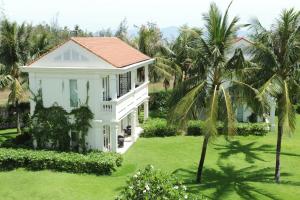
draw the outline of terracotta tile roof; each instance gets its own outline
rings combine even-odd
[[[250,44],[254,44],[254,43],[247,39],[243,37],[237,37],[234,41],[234,43],[237,43],[241,41],[244,41]]]
[[[146,55],[145,55],[139,51],[127,44],[118,38],[114,37],[73,37],[70,39],[91,52],[112,65],[118,68],[120,68],[136,63],[150,59],[151,58]]]

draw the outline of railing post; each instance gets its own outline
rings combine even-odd
[[[149,109],[149,100],[147,99],[144,103],[144,121],[146,121],[148,119],[149,115],[148,113]]]
[[[136,81],[137,71],[136,69],[135,69],[131,71],[131,90],[134,90],[135,88]]]
[[[111,127],[111,133],[110,131],[111,137],[111,151],[113,152],[117,152],[118,146],[118,132],[119,126],[117,122],[115,122],[111,124],[110,129]]]
[[[149,68],[147,64],[145,67],[145,82],[148,82],[149,80],[149,69],[147,68]]]
[[[137,123],[136,125],[137,112],[137,108],[134,108],[131,114],[131,136],[133,141],[136,141],[136,129]]]

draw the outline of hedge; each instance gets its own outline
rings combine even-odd
[[[152,119],[148,119],[143,125],[143,134],[142,132],[141,137],[163,137],[174,136],[178,134],[178,133],[175,127],[167,124],[167,120],[162,118],[150,118]]]
[[[264,123],[237,123],[236,129],[236,135],[240,135],[244,136],[253,135],[261,136],[265,135],[269,132],[269,128],[268,124]],[[187,135],[202,135],[204,134],[204,130],[205,122],[200,120],[192,120],[188,122],[187,131]],[[226,131],[223,124],[219,122],[217,127],[218,131],[220,134],[224,134]]]
[[[121,155],[115,153],[97,152],[92,152],[87,154],[69,153],[63,153],[52,151],[42,151],[19,149],[14,149],[0,148],[0,170],[10,170],[22,167],[31,170],[42,170],[46,169],[50,170],[67,172],[76,173],[85,173],[101,175],[108,175],[115,171],[117,167],[121,166],[122,162],[122,158]]]

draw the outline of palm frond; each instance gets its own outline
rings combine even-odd
[[[221,86],[222,91],[223,93],[226,106],[227,120],[227,124],[228,134],[230,135],[234,135],[236,133],[235,118],[235,114],[232,107],[231,96],[230,98],[229,92],[224,89],[225,88]]]
[[[217,131],[217,126],[218,108],[218,98],[219,94],[218,93],[217,86],[215,86],[213,90],[212,96],[211,96],[209,105],[207,114],[208,112],[207,118],[205,122],[205,135],[206,133],[209,137],[216,136],[218,132]]]
[[[290,134],[290,133],[294,132],[295,128],[295,112],[292,104],[290,100],[290,96],[287,82],[285,80],[283,86],[283,91],[281,96],[279,99],[279,103],[282,107],[279,108],[280,112],[279,117],[279,124],[283,127],[283,131],[286,133]]]
[[[206,82],[207,81],[205,81],[200,84],[196,86],[192,89],[172,108],[171,109],[169,120],[171,121],[168,121],[172,124],[179,125],[177,126],[183,125],[186,123],[188,114],[192,111],[192,109],[197,101],[197,99],[202,90],[205,88]]]

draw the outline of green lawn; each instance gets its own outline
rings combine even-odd
[[[124,164],[111,176],[79,175],[46,171],[34,172],[29,172],[22,169],[0,173],[0,199],[45,200],[61,199],[68,200],[80,199],[85,200],[95,199],[99,200],[112,199],[117,195],[128,176],[132,175],[137,169],[142,168],[148,164],[153,164],[155,167],[175,174],[183,179],[192,193],[200,193],[208,197],[208,199],[266,199],[299,199],[300,193],[300,135],[297,134],[300,130],[300,117],[298,117],[298,124],[296,134],[290,137],[284,135],[282,151],[282,183],[279,185],[273,182],[276,134],[272,133],[264,137],[257,137],[253,136],[245,137],[235,137],[230,142],[226,141],[223,137],[213,140],[208,149],[205,165],[203,184],[199,185],[194,183],[196,167],[200,156],[202,137],[190,137],[182,136],[167,138],[139,139],[137,143],[124,155]]]

